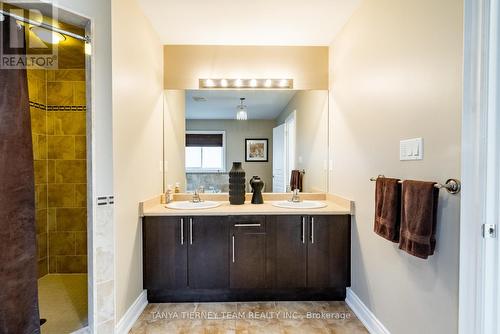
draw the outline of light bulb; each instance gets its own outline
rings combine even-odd
[[[269,79],[268,78],[265,82],[265,87],[270,88],[272,85],[272,81]]]
[[[214,87],[214,83],[212,79],[208,79],[206,80],[205,81],[205,86],[208,87]]]
[[[257,87],[257,81],[256,79],[252,79],[250,82],[250,86],[253,87]]]
[[[237,87],[241,87],[242,85],[242,80],[240,79],[236,79],[234,83],[235,86]]]
[[[228,81],[226,79],[222,79],[220,82],[220,86],[223,87],[227,87],[228,85]]]
[[[288,80],[284,79],[283,78],[280,82],[280,87],[287,87],[288,85]]]

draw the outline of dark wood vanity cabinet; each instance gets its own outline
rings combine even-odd
[[[350,217],[345,215],[331,216],[318,216],[307,217],[308,223],[307,258],[307,287],[312,288],[320,288],[341,287],[350,286]]]
[[[272,216],[275,229],[274,233],[275,237],[276,256],[275,257],[275,287],[280,288],[302,288],[306,287],[307,261],[307,217],[297,216]]]
[[[203,216],[187,218],[188,226],[188,233],[187,237],[188,245],[188,287],[196,289],[209,289],[226,288],[229,286],[228,275],[228,256],[229,244],[227,239],[228,233],[228,228],[227,217],[218,217]]]
[[[313,215],[309,216],[287,215],[276,215],[270,216],[256,215],[250,216],[147,217],[143,217],[144,288],[148,290],[148,299],[152,302],[185,301],[276,300],[310,299],[315,300],[327,299],[332,300],[345,298],[345,290],[350,284],[350,215]]]
[[[187,245],[185,240],[186,228],[184,219],[175,217],[148,217],[144,219],[143,230],[143,263],[144,289],[179,289],[188,287],[188,273],[187,266],[188,262]]]
[[[348,215],[328,216],[274,216],[276,231],[275,235],[276,257],[276,276],[275,287],[280,288],[328,288],[345,287],[350,285],[350,219]]]
[[[230,287],[240,289],[244,288],[249,289],[266,288],[269,282],[270,277],[267,277],[266,269],[267,261],[267,243],[268,235],[266,229],[266,216],[234,216],[230,218],[231,229],[230,238],[231,247],[230,270]]]
[[[228,230],[227,217],[219,217],[204,216],[200,217],[148,217],[144,220],[143,233],[144,289],[179,289],[186,288],[205,289],[228,288]]]

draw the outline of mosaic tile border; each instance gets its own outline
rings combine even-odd
[[[48,108],[43,104],[38,103],[31,101],[29,101],[30,107],[36,108],[41,110],[45,110]]]
[[[81,112],[87,110],[86,106],[78,105],[80,106],[71,106],[65,105],[67,106],[51,105],[46,105],[30,101],[30,107],[36,108],[41,110],[50,111],[65,111],[63,112],[72,111]]]

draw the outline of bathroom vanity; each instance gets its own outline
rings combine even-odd
[[[246,204],[233,207],[224,202],[220,207],[204,210],[169,210],[163,205],[153,205],[143,211],[143,243],[144,287],[148,292],[148,301],[153,302],[285,300],[345,300],[346,289],[350,284],[350,208],[331,202],[324,208],[307,210],[277,208],[268,203],[260,205]]]

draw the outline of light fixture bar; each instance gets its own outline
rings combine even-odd
[[[236,79],[223,78],[219,79],[205,78],[200,78],[199,81],[199,88],[202,89],[293,89],[293,79],[240,79],[236,78]]]

